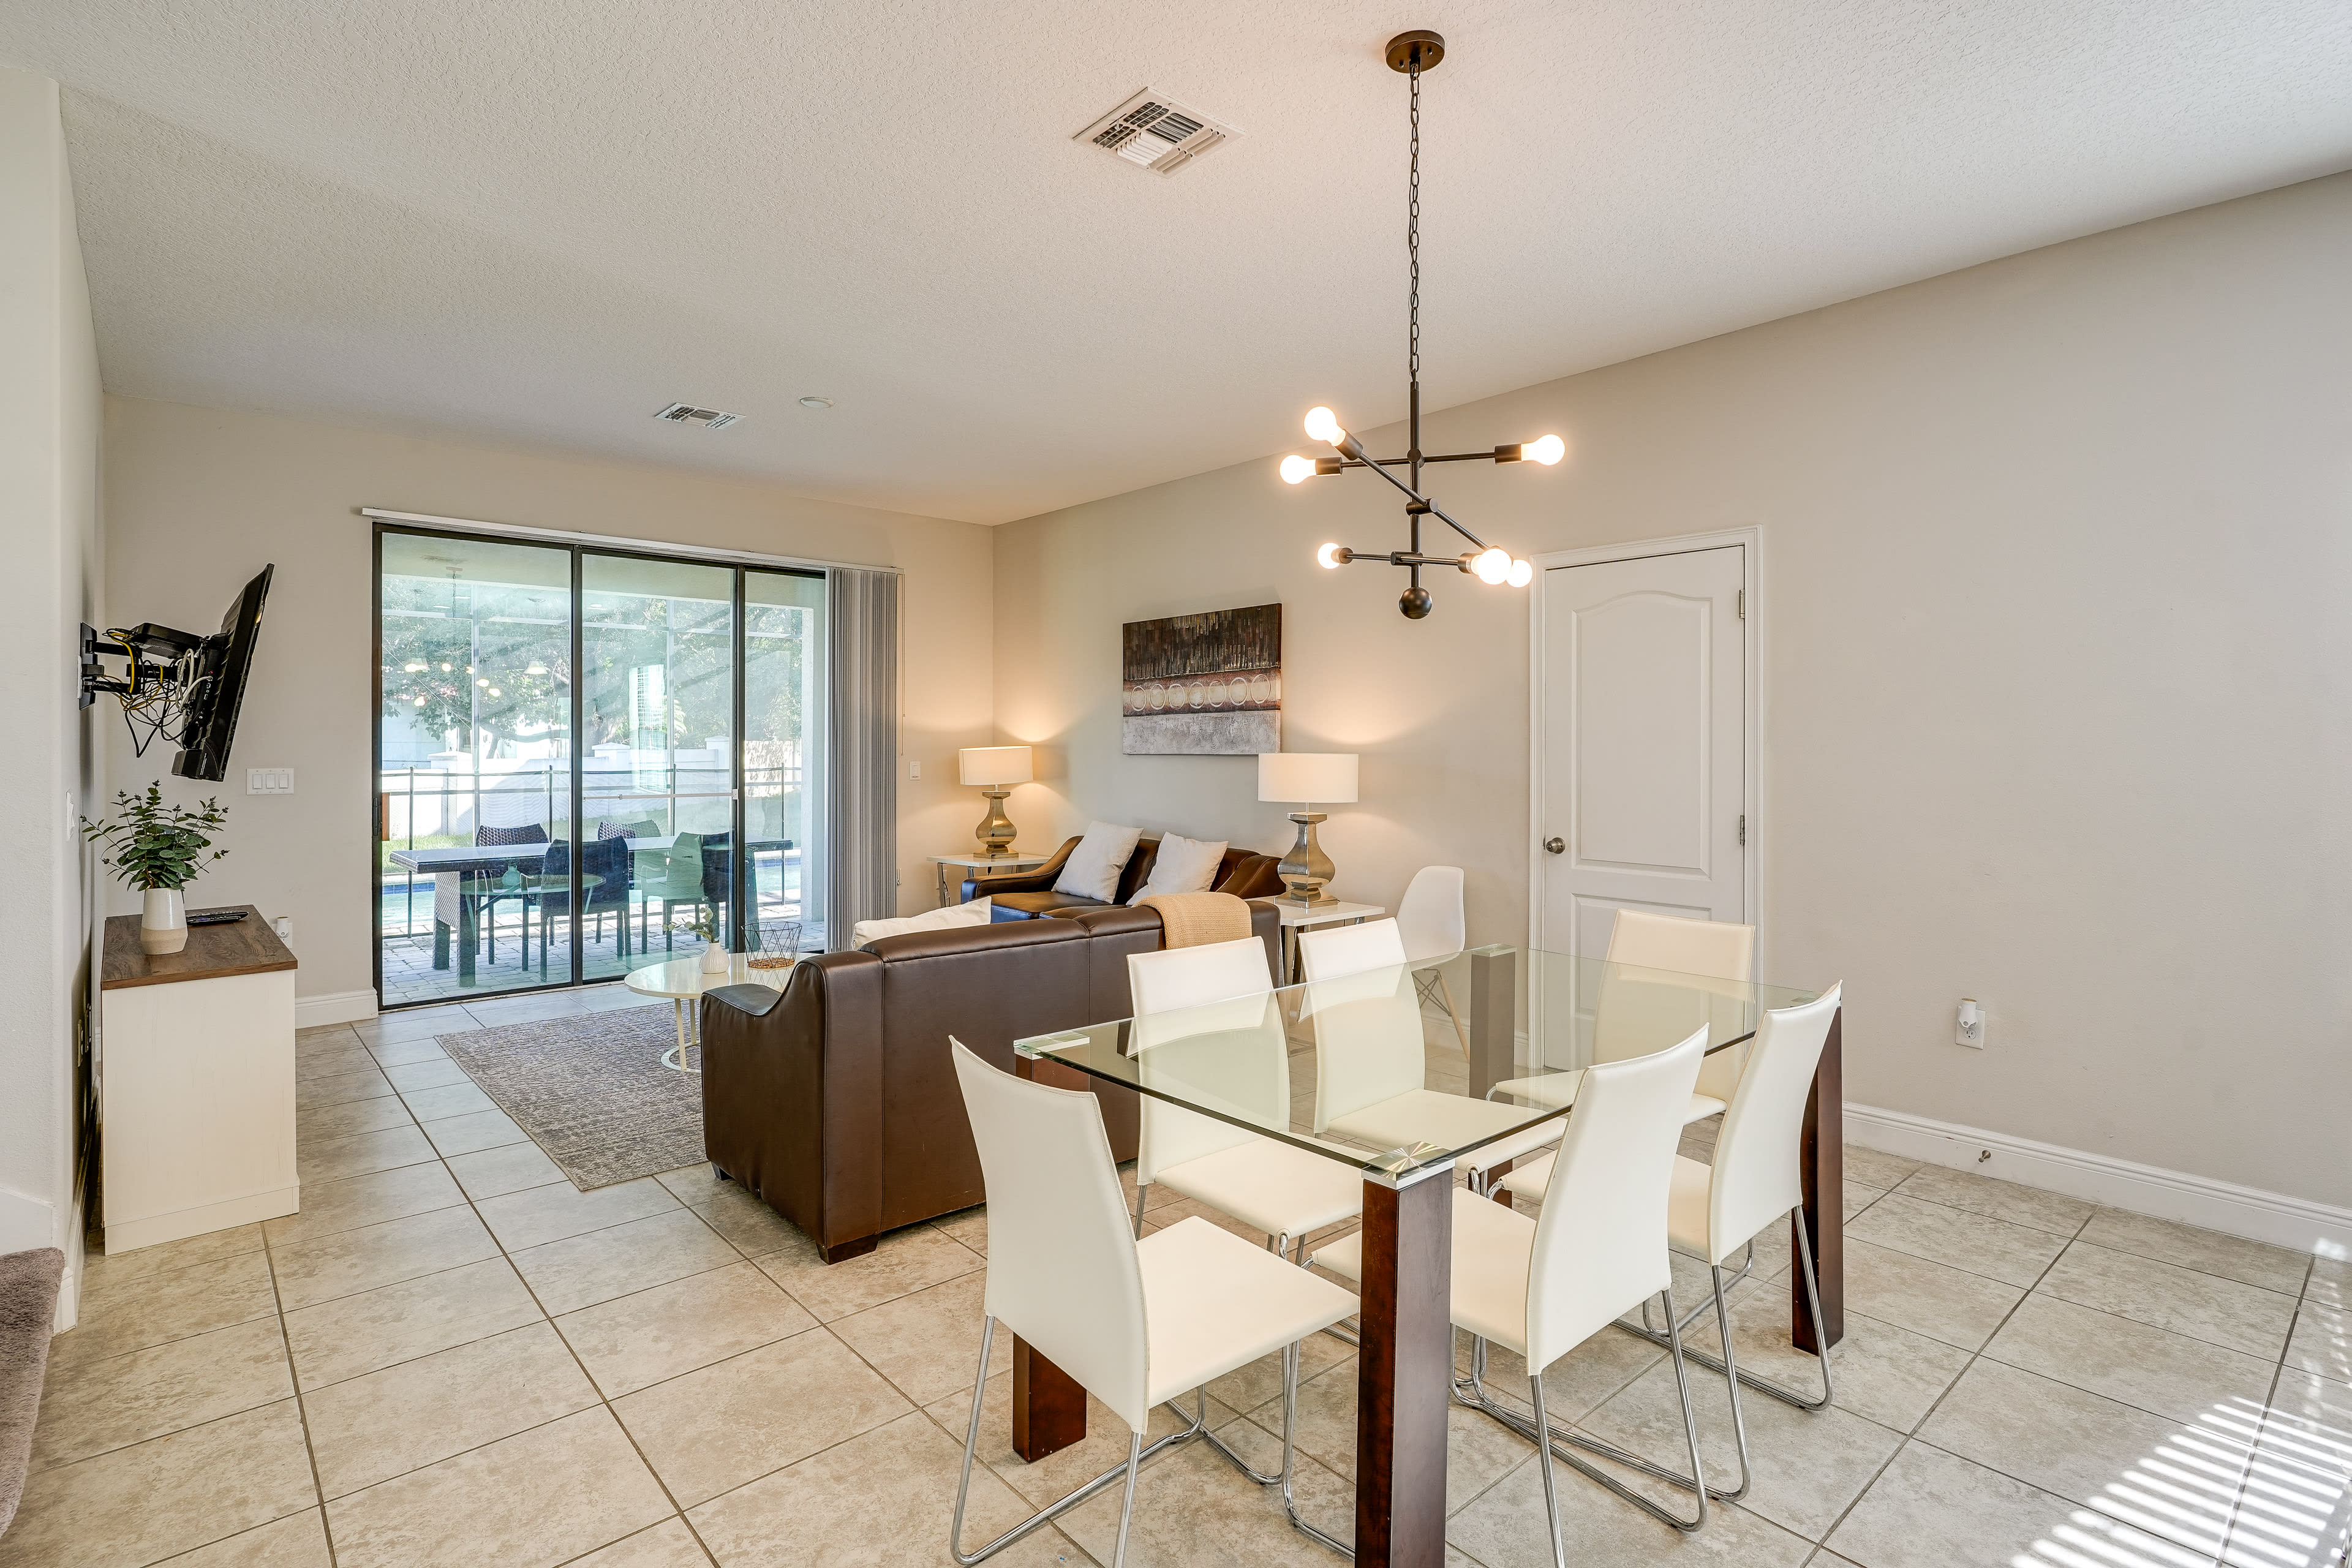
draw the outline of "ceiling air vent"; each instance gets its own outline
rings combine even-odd
[[[655,416],[664,421],[709,429],[722,428],[741,417],[737,414],[699,407],[683,403],[673,403],[658,412]]]
[[[1089,142],[1126,161],[1164,175],[1171,174],[1224,140],[1241,134],[1235,129],[1179,104],[1153,89],[1145,89],[1078,133],[1074,139]]]

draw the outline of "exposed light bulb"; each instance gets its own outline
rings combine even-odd
[[[1511,587],[1525,587],[1531,583],[1534,570],[1530,563],[1523,559],[1513,559],[1510,563],[1506,579]]]
[[[1318,547],[1316,557],[1318,564],[1327,569],[1335,569],[1344,563],[1339,557],[1340,547],[1334,542],[1326,542]]]
[[[1316,464],[1312,458],[1297,455],[1289,455],[1282,458],[1279,468],[1281,477],[1286,483],[1297,484],[1316,474]]]
[[[1338,421],[1332,410],[1327,406],[1318,405],[1308,411],[1304,421],[1305,433],[1312,439],[1336,447],[1344,438],[1346,432]]]
[[[1480,580],[1489,584],[1501,584],[1506,579],[1511,568],[1511,557],[1500,548],[1488,548],[1474,558],[1471,563],[1471,570]]]
[[[1565,455],[1565,442],[1558,435],[1545,435],[1535,441],[1523,445],[1521,453],[1523,459],[1549,466],[1558,464]]]

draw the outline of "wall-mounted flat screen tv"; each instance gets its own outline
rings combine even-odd
[[[224,780],[274,566],[267,565],[245,586],[226,615],[219,632],[205,638],[194,654],[194,674],[190,685],[188,715],[182,732],[184,742],[172,765],[173,774],[202,781]]]

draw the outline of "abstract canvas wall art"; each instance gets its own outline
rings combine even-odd
[[[1122,750],[1125,754],[1250,755],[1280,751],[1281,663],[1281,605],[1266,605],[1123,624]]]

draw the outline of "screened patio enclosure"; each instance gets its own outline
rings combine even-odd
[[[733,951],[825,945],[827,586],[824,574],[377,525],[379,692],[375,865],[378,991],[385,1007],[615,979],[642,964],[698,952],[709,936]]]

